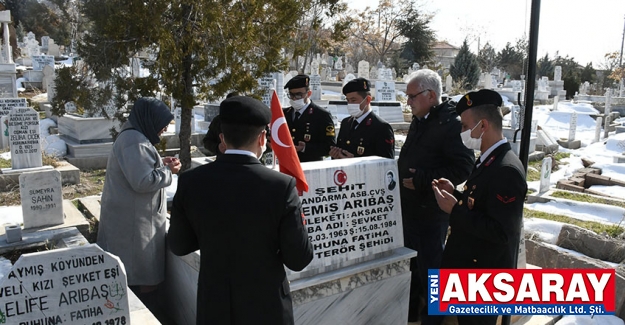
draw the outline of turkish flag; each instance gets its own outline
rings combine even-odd
[[[276,90],[274,89],[271,102],[271,108],[272,116],[270,128],[271,130],[271,146],[275,156],[278,160],[281,173],[293,176],[296,180],[296,187],[300,193],[304,191],[308,192],[308,185],[303,171],[294,145],[291,136]]]

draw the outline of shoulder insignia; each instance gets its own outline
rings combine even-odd
[[[389,144],[393,144],[394,143],[394,139],[385,139],[385,142]]]
[[[498,194],[496,196],[498,200],[499,200],[503,203],[506,204],[514,202],[516,199],[516,197],[512,197],[502,196]]]
[[[312,106],[308,108],[308,114],[313,114],[313,107]]]
[[[485,164],[485,166],[489,166],[494,161],[496,157],[494,156],[492,156]]]
[[[372,118],[371,117],[369,118],[368,119],[366,123],[367,126],[370,126],[372,123]]]
[[[327,126],[325,130],[326,130],[326,136],[335,136],[335,130],[333,125],[329,125],[331,126]]]

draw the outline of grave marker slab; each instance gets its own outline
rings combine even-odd
[[[577,114],[576,112],[572,112],[570,118],[569,134],[568,141],[570,142],[575,140],[575,137],[577,125]]]
[[[42,71],[45,65],[52,66],[50,67],[54,68],[54,56],[44,55],[33,55],[35,56],[31,56],[33,65],[33,70],[36,71]]]
[[[12,169],[18,169],[40,167],[42,166],[42,154],[40,141],[39,114],[33,109],[28,107],[24,108],[17,107],[12,109],[9,115],[8,125],[9,129],[9,143],[11,150],[11,157]]]
[[[18,107],[27,107],[27,102],[26,98],[0,98],[0,116],[4,116],[9,115],[9,114],[13,108]]]
[[[376,95],[375,96],[376,101],[396,101],[396,97],[395,82],[391,81],[376,81],[375,84]]]
[[[9,147],[9,140],[8,119],[8,115],[6,116],[0,116],[0,149],[5,149]]]
[[[322,91],[321,84],[321,76],[319,75],[311,75],[310,78],[310,88],[312,92],[311,100],[321,100]]]
[[[363,60],[358,63],[358,77],[363,78],[369,79],[369,62],[364,60]]]
[[[263,95],[262,98],[262,102],[266,104],[266,105],[270,107],[271,106],[271,102],[272,90],[277,88],[276,87],[276,80],[271,76],[267,76],[260,79],[259,80],[259,86],[263,89],[265,90]]]
[[[104,251],[95,244],[78,247],[53,250],[22,255],[7,275],[0,282],[1,293],[0,298],[0,309],[6,324],[62,324],[66,325],[105,324],[130,324],[127,284],[124,267],[118,258]]]
[[[603,119],[601,116],[597,118],[596,122],[595,133],[594,142],[598,142],[600,141],[601,131],[603,120]]]
[[[24,228],[32,228],[53,225],[58,225],[64,223],[61,173],[57,170],[47,170],[49,171],[30,172],[19,174],[20,193],[22,205],[22,211],[24,219]]]
[[[314,179],[316,186],[301,196],[302,204],[302,213],[306,220],[306,226],[315,252],[313,260],[304,271],[332,266],[337,267],[349,261],[374,258],[376,254],[385,252],[403,246],[403,237],[397,166],[393,160],[376,157],[367,157],[306,164],[302,166],[307,179]]]
[[[543,161],[541,170],[540,187],[540,193],[544,193],[550,190],[550,181],[552,165],[552,159],[551,157],[547,157],[543,159]]]

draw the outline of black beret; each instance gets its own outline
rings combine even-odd
[[[293,89],[300,88],[309,87],[309,84],[310,80],[309,76],[304,74],[300,74],[292,78],[288,81],[284,87],[284,89]]]
[[[486,89],[482,89],[476,92],[470,92],[463,96],[459,101],[456,106],[456,112],[460,115],[466,110],[474,107],[484,105],[491,104],[497,107],[501,106],[503,102],[500,94],[492,90]]]
[[[221,102],[220,107],[220,118],[224,124],[225,123],[243,125],[263,126],[269,124],[271,120],[271,110],[262,102],[251,97],[241,96],[234,96]]]
[[[371,91],[371,87],[370,83],[367,79],[363,78],[356,78],[346,83],[342,91],[344,95],[347,95],[348,93],[360,91]]]

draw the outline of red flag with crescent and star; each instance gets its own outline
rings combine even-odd
[[[282,108],[281,104],[278,98],[275,88],[272,95],[271,106],[272,117],[270,126],[271,132],[271,146],[274,153],[279,162],[280,172],[292,176],[296,179],[296,187],[300,193],[304,191],[308,192],[308,185],[297,154]]]

